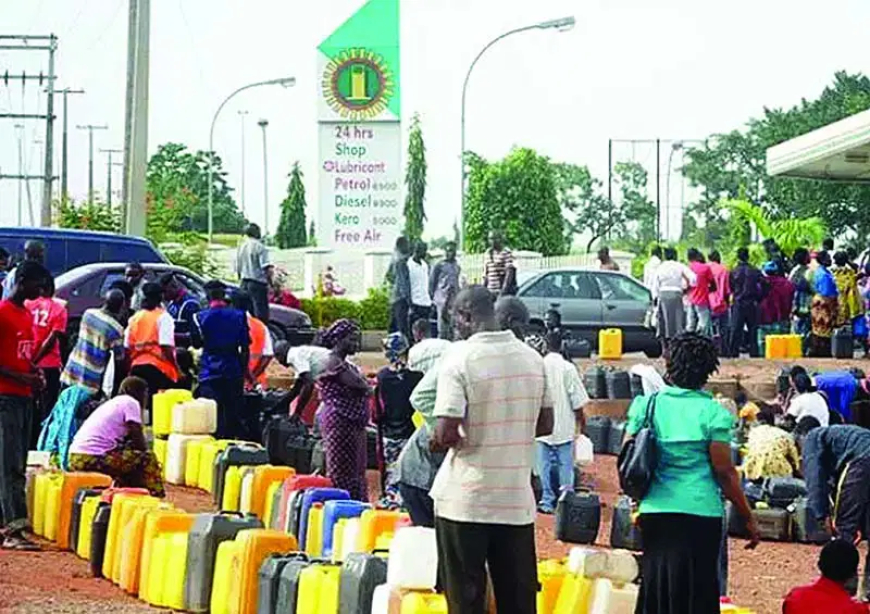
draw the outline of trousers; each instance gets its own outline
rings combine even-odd
[[[744,344],[744,329],[746,329],[750,341],[749,346],[749,352],[751,357],[759,357],[757,341],[758,315],[758,304],[754,302],[744,302],[740,303],[735,303],[732,309],[732,323],[730,347],[732,357],[739,357],[740,351]]]
[[[250,296],[253,306],[253,310],[252,315],[267,325],[269,321],[268,285],[263,282],[247,279],[241,281],[241,289]]]
[[[498,613],[503,614],[535,614],[538,585],[534,532],[534,525],[508,525],[458,522],[436,516],[435,524],[440,571],[450,614],[485,614],[486,608],[487,566],[491,577]]]
[[[574,485],[573,454],[573,443],[569,442],[555,446],[539,441],[535,443],[537,452],[536,469],[541,481],[542,495],[540,507],[550,512],[555,508],[556,502],[561,490],[566,488],[573,491]],[[558,479],[558,485],[553,484],[554,468]]]
[[[28,527],[26,495],[26,464],[33,409],[30,397],[3,395],[0,398],[0,529],[14,532]]]

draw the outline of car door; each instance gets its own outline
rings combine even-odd
[[[585,271],[563,271],[558,274],[561,278],[559,285],[562,291],[562,296],[558,308],[562,315],[562,324],[569,328],[576,337],[584,338],[594,345],[598,331],[602,326],[602,308],[600,291],[594,282]]]
[[[628,276],[617,273],[598,271],[590,274],[594,276],[602,297],[603,313],[603,323],[605,328],[620,328],[623,332],[623,342],[624,348],[630,351],[644,346],[645,340],[649,335],[649,330],[644,327],[644,320],[651,303],[651,295],[648,289],[638,282]]]

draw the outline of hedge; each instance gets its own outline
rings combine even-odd
[[[373,288],[368,290],[368,295],[360,301],[355,301],[340,297],[318,297],[307,299],[301,299],[302,308],[311,318],[314,327],[325,327],[342,318],[357,320],[364,330],[385,330],[389,328],[390,315],[389,291],[385,288]]]

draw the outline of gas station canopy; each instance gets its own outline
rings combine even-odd
[[[850,182],[870,182],[870,109],[784,142],[768,149],[766,153],[767,173],[772,176],[778,176]]]

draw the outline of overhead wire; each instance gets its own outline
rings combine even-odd
[[[83,53],[88,54],[92,52],[105,38],[107,34],[111,31],[120,12],[121,7],[125,4],[125,0],[117,0],[114,8],[108,21],[99,30],[99,34],[92,41],[89,46],[85,49]]]

